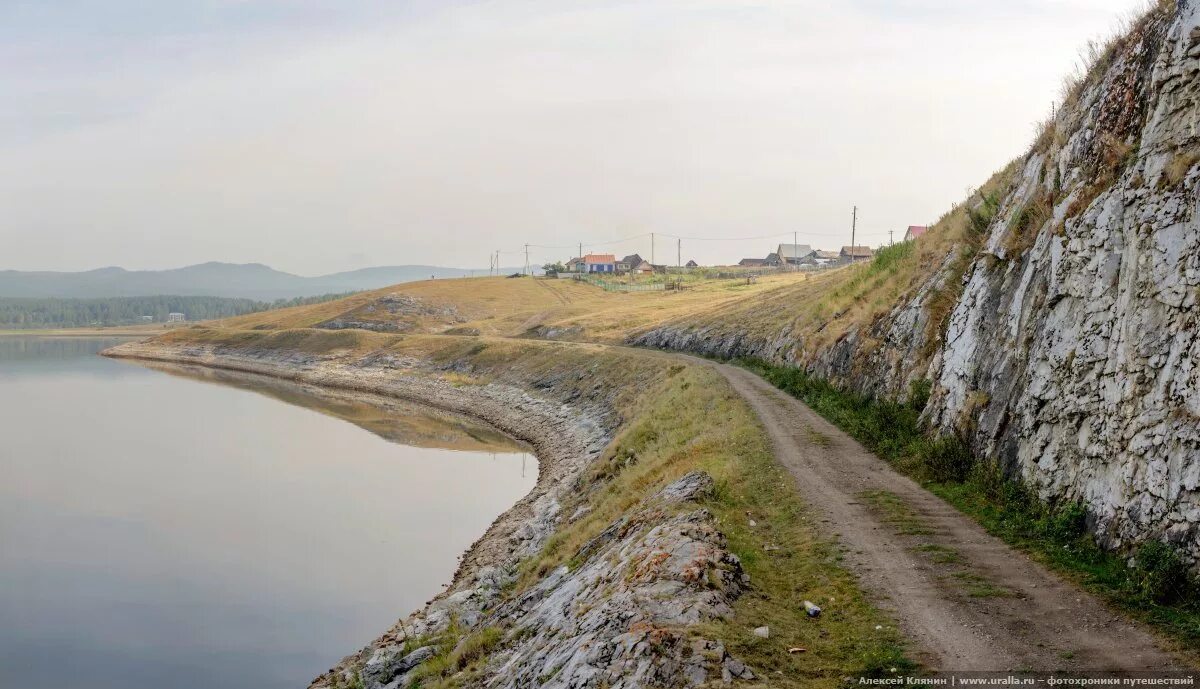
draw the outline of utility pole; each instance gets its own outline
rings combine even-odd
[[[793,263],[798,270],[798,232],[794,231],[793,236]]]
[[[681,238],[677,238],[677,267],[681,270],[682,266],[681,257]]]
[[[854,247],[856,246],[855,242],[856,232],[856,225],[857,207],[854,205],[852,215],[852,235],[851,252],[852,250],[851,260],[853,260],[853,255]]]
[[[652,232],[650,233],[651,241],[651,264],[655,266],[655,248],[654,233]]]
[[[893,236],[893,230],[889,228],[889,246],[893,246],[894,245]]]
[[[525,274],[530,274],[529,253],[529,244],[525,244]]]

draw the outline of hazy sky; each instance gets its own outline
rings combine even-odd
[[[801,242],[832,249],[848,243],[851,206],[858,204],[860,244],[885,242],[888,230],[933,221],[966,191],[1026,148],[1086,40],[1110,32],[1118,16],[1142,4],[1134,0],[872,0],[770,2],[749,0],[405,2],[325,0],[1,0],[0,5],[0,269],[164,268],[210,260],[261,262],[304,275],[399,262],[486,268],[489,250],[589,242],[591,250],[649,255],[648,238],[600,246],[602,241],[657,231],[658,262],[675,261],[674,237],[747,237],[799,231]],[[765,254],[784,237],[732,242],[683,240],[683,260],[722,263]],[[574,250],[534,248],[533,260],[567,259]],[[506,266],[524,261],[515,253],[504,256]]]

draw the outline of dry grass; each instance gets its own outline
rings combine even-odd
[[[1003,243],[1006,254],[1010,257],[1018,257],[1033,246],[1039,232],[1051,217],[1052,213],[1052,205],[1048,192],[1040,191],[1021,208],[1014,216],[1009,224]]]
[[[476,278],[415,282],[363,293],[331,302],[248,315],[205,324],[231,330],[272,330],[311,328],[334,319],[397,324],[407,333],[464,333],[511,337],[545,337],[612,342],[620,342],[630,333],[662,322],[764,297],[779,289],[797,285],[814,287],[825,283],[834,271],[811,277],[797,273],[761,277],[752,285],[740,280],[693,278],[685,291],[618,293],[570,280],[522,278]],[[382,300],[394,295],[412,297],[431,313],[391,313]]]
[[[1160,179],[1160,188],[1176,188],[1180,186],[1190,171],[1200,160],[1200,151],[1194,150],[1178,151],[1164,170]]]

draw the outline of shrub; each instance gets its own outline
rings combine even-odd
[[[966,444],[957,436],[944,436],[922,445],[921,459],[926,468],[931,479],[940,482],[962,482],[970,475],[975,463],[973,456]]]
[[[1048,521],[1048,534],[1051,538],[1064,542],[1076,539],[1086,533],[1087,527],[1087,512],[1081,503],[1070,503],[1061,507],[1051,515]]]
[[[1188,579],[1187,566],[1175,547],[1160,541],[1147,541],[1139,547],[1136,554],[1135,585],[1138,593],[1145,599],[1159,603],[1169,603],[1179,598],[1184,592]]]
[[[915,243],[910,241],[883,247],[878,250],[874,255],[872,268],[876,271],[886,270],[894,267],[902,260],[912,255]]]
[[[908,404],[911,409],[919,413],[923,411],[926,406],[931,395],[932,387],[932,381],[925,379],[919,379],[911,382]]]
[[[968,218],[968,228],[977,235],[986,235],[993,219],[998,211],[1000,202],[997,194],[984,195],[979,205],[975,207],[968,206],[967,210]]]

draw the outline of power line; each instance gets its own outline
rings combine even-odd
[[[772,234],[753,236],[721,237],[696,237],[675,235],[664,233],[659,233],[663,236],[679,239],[685,239],[691,241],[743,241],[767,239],[785,237],[789,235],[824,236],[828,233],[786,231]]]

